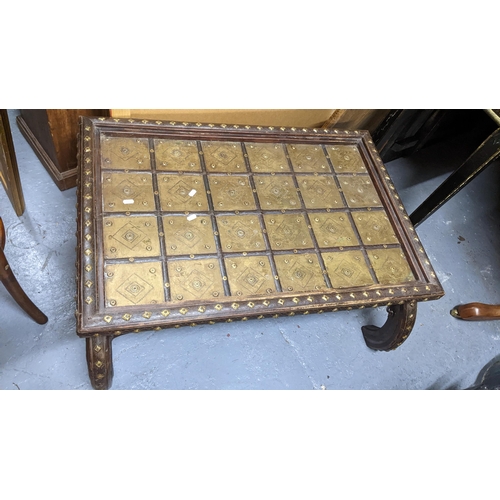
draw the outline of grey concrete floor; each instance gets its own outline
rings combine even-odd
[[[420,304],[414,330],[402,347],[388,353],[371,351],[364,343],[360,328],[364,324],[382,324],[387,317],[384,309],[352,311],[184,328],[125,335],[113,341],[114,379],[112,389],[461,389],[473,384],[481,368],[500,353],[500,321],[473,323],[456,320],[448,313],[456,304],[474,301],[500,303],[500,234],[498,223],[500,213],[499,190],[500,173],[497,162],[416,229],[447,294],[441,300]],[[60,192],[19,131],[15,122],[16,109],[9,112],[26,205],[26,212],[18,218],[0,186],[0,213],[7,231],[6,257],[23,289],[49,318],[47,325],[37,325],[17,305],[4,288],[0,285],[0,389],[90,389],[85,357],[85,341],[75,334],[75,189]],[[459,137],[427,148],[412,156],[387,163],[387,168],[409,213],[460,164],[478,143]]]

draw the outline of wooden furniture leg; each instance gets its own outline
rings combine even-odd
[[[451,315],[456,318],[469,321],[475,321],[496,320],[500,319],[500,305],[494,305],[474,302],[457,306],[450,311]]]
[[[419,225],[456,194],[495,160],[500,157],[500,128],[498,128],[483,142],[465,162],[442,183],[409,217],[414,226]]]
[[[86,337],[86,355],[90,380],[94,389],[103,390],[109,389],[111,386],[113,375],[112,352],[112,345],[113,335],[104,335],[96,334],[91,337]]]
[[[45,324],[48,320],[47,316],[41,312],[33,302],[29,298],[23,290],[11,270],[3,251],[5,246],[5,230],[1,217],[0,219],[0,280],[10,294],[26,313],[38,323],[41,324]]]
[[[387,308],[388,318],[385,324],[381,327],[370,325],[362,327],[362,332],[366,343],[369,348],[375,350],[388,351],[393,350],[400,346],[407,338],[411,332],[415,322],[417,309],[417,303],[414,301],[396,305],[392,305]]]
[[[0,180],[4,187],[8,197],[17,215],[20,216],[24,213],[25,207],[25,203],[19,174],[17,161],[10,126],[7,110],[0,108]]]

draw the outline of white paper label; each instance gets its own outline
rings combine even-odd
[[[192,214],[188,216],[187,215],[187,220],[190,221],[196,219],[197,215],[193,214]]]
[[[124,199],[123,202],[123,204],[134,204],[134,200],[132,199]]]
[[[191,197],[193,197],[196,193],[197,191],[194,189],[193,189],[187,194]]]

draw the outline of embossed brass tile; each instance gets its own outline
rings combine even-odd
[[[353,213],[353,218],[362,240],[365,245],[393,244],[398,242],[397,238],[387,216],[384,211],[371,211],[369,212],[359,212]]]
[[[156,167],[159,170],[174,171],[187,171],[192,172],[201,171],[201,166],[198,149],[196,141],[176,140],[155,139],[154,142],[155,147]]]
[[[149,147],[149,141],[145,138],[132,138],[110,137],[101,136],[101,148],[102,168],[107,169],[151,170]]]
[[[224,297],[224,293],[223,282],[220,270],[218,259],[215,258],[211,259],[182,260],[178,261],[168,262],[168,271],[172,302],[179,302],[189,300],[207,300],[219,297]]]
[[[313,243],[304,217],[299,214],[287,214],[283,215],[279,214],[265,214],[264,219],[272,250],[287,250],[313,248]]]
[[[158,227],[156,217],[151,217],[103,217],[103,236],[104,258],[111,258],[150,257],[161,255],[160,246],[158,236]]]
[[[245,257],[233,257],[224,259],[230,287],[231,295],[241,297],[259,295],[267,295],[276,291],[275,284],[275,280],[267,256],[249,256]]]
[[[396,284],[415,280],[413,274],[401,249],[368,250],[367,251],[371,264],[380,283],[385,285],[390,284]]]
[[[309,214],[309,218],[318,244],[320,248],[331,247],[347,247],[360,245],[352,226],[347,213],[341,212],[333,213],[319,213]]]
[[[211,220],[210,216],[203,216],[203,215],[188,221],[186,216],[163,216],[163,224],[165,236],[165,246],[167,255],[193,255],[217,253]]]
[[[300,209],[301,205],[295,187],[292,176],[284,175],[275,176],[265,175],[255,175],[254,180],[259,200],[260,205],[263,210],[277,210]]]
[[[353,208],[383,206],[373,184],[368,175],[360,175],[355,177],[347,176],[338,176],[339,181],[349,207]]]
[[[244,176],[209,176],[209,184],[214,207],[215,211],[221,211],[252,210],[256,208],[255,201],[252,190],[249,183],[248,177]]]
[[[255,172],[262,172],[266,173],[273,172],[282,172],[291,171],[285,155],[282,144],[259,143],[245,143],[247,153],[249,158],[250,166],[251,170]]]
[[[154,304],[164,302],[164,289],[162,269],[160,262],[149,262],[145,263],[105,264],[104,271],[105,301],[108,306],[126,306],[144,304]]]
[[[293,165],[293,169],[297,172],[319,172],[324,173],[331,172],[325,155],[321,146],[316,145],[287,144],[287,151]]]
[[[358,250],[349,250],[351,251],[333,252],[325,252],[321,254],[328,272],[331,283],[334,288],[342,288],[371,285],[374,283],[362,252]]]
[[[151,212],[155,211],[155,202],[152,183],[152,175],[149,173],[117,173],[103,172],[102,176],[103,212]]]
[[[306,207],[309,209],[334,208],[340,208],[344,207],[342,200],[334,179],[332,176],[323,175],[319,176],[299,176],[298,181],[299,187]]]
[[[254,215],[237,215],[232,216],[217,216],[218,231],[220,236],[221,241],[222,251],[227,252],[260,251],[265,250],[266,248],[258,216]]]
[[[208,211],[208,202],[203,177],[202,175],[187,175],[165,174],[158,174],[158,184],[161,208],[163,211],[180,212],[186,212]]]
[[[316,255],[312,253],[304,254],[277,255],[274,257],[280,281],[283,291],[296,292],[327,289],[323,274]]]
[[[240,143],[232,142],[223,142],[215,141],[205,142],[202,142],[202,148],[204,155],[205,164],[207,172],[238,172],[242,173],[246,171],[246,167],[241,146]]]
[[[346,145],[328,145],[326,148],[332,164],[336,173],[342,174],[343,173],[366,173],[367,171],[362,158],[356,146]]]

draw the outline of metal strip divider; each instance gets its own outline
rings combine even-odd
[[[201,141],[197,140],[196,142],[198,150],[203,179],[205,187],[205,193],[207,198],[212,226],[215,242],[220,270],[222,277],[224,292],[225,296],[231,296],[224,259],[220,237],[216,220],[214,207],[208,177]]]
[[[252,191],[257,209],[257,216],[259,217],[262,233],[266,246],[266,253],[269,259],[271,269],[273,273],[275,285],[278,292],[283,292],[281,284],[277,278],[279,276],[271,247],[270,241],[267,232],[262,210],[258,196],[255,184],[253,171],[251,170],[249,158],[245,143],[242,141],[241,145],[249,179],[249,183]]]
[[[151,165],[152,173],[153,191],[155,199],[156,214],[158,229],[158,233],[162,258],[161,259],[162,270],[164,279],[163,283],[165,302],[167,302],[171,300],[170,287],[166,285],[169,284],[169,278],[166,257],[166,252],[165,233],[163,225],[163,221],[159,192],[157,173],[155,149],[154,139],[149,137],[149,145]]]

